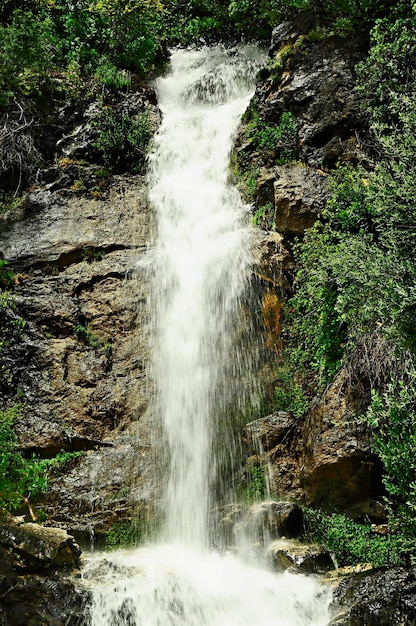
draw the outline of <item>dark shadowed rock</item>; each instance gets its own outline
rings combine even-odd
[[[390,569],[372,570],[344,578],[334,592],[334,612],[340,613],[331,621],[331,626],[391,626],[395,625],[412,626],[416,623],[416,568],[395,567]]]
[[[267,544],[270,541],[284,536],[290,538],[297,537],[303,531],[303,514],[301,509],[298,505],[288,502],[266,501],[253,504],[250,508],[245,518],[243,518],[238,530],[250,538],[253,543]]]

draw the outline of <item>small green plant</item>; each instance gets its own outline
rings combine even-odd
[[[301,384],[296,378],[297,375],[294,370],[290,368],[289,364],[285,364],[277,369],[277,383],[275,391],[275,403],[274,410],[288,411],[293,413],[296,418],[300,418],[305,412],[309,406],[309,402]]]
[[[253,225],[257,226],[263,230],[276,230],[276,225],[274,219],[274,203],[270,202],[257,208],[253,216]]]
[[[15,510],[24,503],[28,503],[29,499],[45,491],[47,487],[47,478],[45,469],[41,462],[36,459],[26,460],[16,448],[16,436],[13,429],[13,424],[21,412],[21,405],[17,404],[4,411],[0,411],[0,510]]]
[[[325,36],[325,30],[318,26],[312,30],[307,33],[306,38],[310,43],[316,43],[322,40]]]
[[[106,548],[113,549],[137,545],[144,542],[152,533],[151,524],[139,518],[131,520],[124,520],[115,522],[109,530],[104,535]]]
[[[261,501],[266,497],[267,493],[266,469],[264,466],[251,463],[247,468],[247,486],[243,498],[249,502]]]
[[[338,566],[355,565],[361,563],[369,563],[378,567],[396,564],[403,562],[401,551],[400,542],[395,535],[380,535],[375,533],[370,524],[360,524],[342,514],[328,514],[312,509],[305,509],[305,534],[308,541],[321,543],[333,554]]]
[[[82,249],[82,259],[87,262],[90,263],[94,261],[102,260],[105,256],[106,254],[105,250],[95,249],[97,248],[87,246]]]
[[[270,77],[274,83],[278,83],[281,79],[288,60],[293,54],[293,46],[290,44],[284,46],[277,52],[273,58],[269,60],[267,67]]]
[[[246,129],[246,136],[254,149],[262,151],[267,154],[262,157],[268,159],[272,158],[273,163],[281,165],[292,161],[297,158],[297,126],[295,118],[291,112],[285,112],[282,114],[281,121],[278,126],[272,126],[260,117],[258,111],[254,109],[252,112],[252,118],[248,123]]]
[[[102,57],[97,65],[94,76],[95,81],[100,85],[103,85],[109,89],[114,91],[123,90],[128,90],[131,85],[131,76],[130,72],[124,70],[124,71],[119,70],[112,62],[105,57]]]
[[[16,282],[17,275],[8,267],[9,264],[7,260],[0,259],[0,289],[9,288],[13,286]]]
[[[78,339],[83,343],[94,348],[98,348],[100,346],[100,342],[96,335],[87,327],[79,324],[74,327],[74,332]]]
[[[10,193],[0,191],[0,215],[14,209],[20,205],[23,199],[24,195],[18,195]]]

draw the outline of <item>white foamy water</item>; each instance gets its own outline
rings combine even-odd
[[[149,190],[151,202],[157,214],[158,234],[151,256],[153,276],[154,356],[151,369],[157,388],[157,413],[161,416],[166,436],[170,465],[165,508],[165,529],[160,544],[148,548],[91,556],[84,572],[84,579],[91,582],[94,592],[91,625],[97,626],[323,626],[329,622],[328,605],[330,598],[315,579],[293,574],[280,575],[246,563],[232,555],[221,555],[209,551],[208,517],[213,503],[211,493],[217,470],[216,432],[223,429],[231,394],[235,388],[230,379],[238,376],[244,364],[244,356],[236,347],[242,298],[247,287],[251,264],[250,241],[247,210],[235,189],[228,184],[228,162],[233,139],[241,117],[254,91],[255,76],[264,59],[257,49],[244,47],[231,51],[219,47],[195,51],[177,51],[173,53],[170,74],[158,80],[156,87],[163,118],[150,160]]]
[[[103,562],[102,557],[92,558],[83,576],[97,579],[92,619],[93,626],[319,626],[325,626],[329,621],[329,595],[314,579],[290,573],[277,575],[264,569],[247,565],[234,556],[199,551],[179,544],[175,545],[162,545],[137,551],[115,553],[108,556],[109,563]]]
[[[216,471],[216,453],[212,448],[213,435],[226,400],[226,378],[239,359],[233,340],[241,296],[247,281],[251,261],[247,229],[242,227],[248,212],[236,190],[227,184],[229,155],[239,120],[253,92],[255,76],[263,60],[257,48],[243,48],[229,53],[220,47],[196,51],[178,51],[173,54],[171,74],[159,80],[157,86],[158,100],[164,116],[151,159],[150,198],[158,216],[158,238],[155,253],[155,309],[157,322],[154,368],[159,400],[158,409],[162,417],[168,441],[171,467],[166,508],[166,536],[199,545],[207,543],[207,522],[210,503],[210,487]]]

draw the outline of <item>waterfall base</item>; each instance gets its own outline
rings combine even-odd
[[[92,609],[92,626],[292,626],[323,626],[330,621],[329,608],[331,594],[316,578],[290,573],[278,574],[242,561],[236,555],[204,552],[178,543],[90,556],[84,572],[84,581],[94,588],[94,603]]]

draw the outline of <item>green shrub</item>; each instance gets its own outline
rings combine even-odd
[[[122,112],[119,116],[109,107],[104,110],[100,120],[97,124],[98,137],[94,145],[100,155],[104,165],[113,171],[120,172],[128,170],[134,173],[144,173],[147,155],[152,137],[152,133],[149,116],[146,112],[132,118]]]
[[[369,524],[360,524],[341,514],[334,514],[330,515],[311,509],[305,509],[305,533],[308,541],[317,542],[323,545],[333,554],[338,566],[355,565],[361,563],[369,563],[377,567],[396,564],[403,562],[399,541],[397,537],[393,535],[384,536],[375,533]]]
[[[127,547],[140,544],[146,541],[152,535],[155,530],[150,523],[140,519],[134,519],[132,520],[124,520],[115,522],[109,530],[105,532],[104,537],[106,547],[110,549],[117,549],[121,547]]]
[[[388,507],[391,527],[400,544],[401,551],[411,557],[412,561],[416,563],[416,460],[415,456],[416,442],[416,370],[409,365],[403,379],[392,382],[383,394],[373,391],[371,404],[366,414],[365,418],[373,430],[373,449],[382,461],[384,467],[383,480],[387,495],[386,503]]]
[[[118,90],[127,89],[131,86],[131,77],[129,72],[121,71],[110,61],[103,56],[99,61],[94,74],[94,79],[99,85],[103,85],[111,90],[118,91]]]
[[[41,83],[53,68],[58,40],[54,24],[48,14],[35,15],[30,11],[25,11],[17,9],[13,12],[11,21],[5,25],[0,24],[0,39],[2,43],[0,50],[0,106],[8,104],[13,96],[18,93],[28,94],[37,93],[41,90]]]
[[[256,108],[251,108],[251,118],[246,127],[246,137],[250,141],[253,148],[262,152],[262,158],[266,160],[272,156],[274,164],[284,164],[297,159],[297,126],[295,118],[292,113],[288,112],[283,113],[279,126],[272,126],[262,119]]]
[[[5,411],[0,411],[0,510],[11,510],[16,509],[31,498],[45,491],[47,487],[47,476],[43,462],[35,459],[29,460],[25,459],[20,452],[16,450],[16,437],[13,430],[13,423],[20,413],[21,409],[20,405],[16,405]]]
[[[305,412],[309,405],[309,401],[301,383],[297,379],[298,373],[290,367],[290,363],[287,363],[277,368],[276,375],[277,382],[275,390],[275,397],[273,407],[273,411],[291,411],[296,418],[300,418]]]
[[[97,336],[87,327],[83,325],[79,324],[74,327],[74,332],[78,339],[84,344],[91,347],[96,348],[100,347],[100,342]]]

